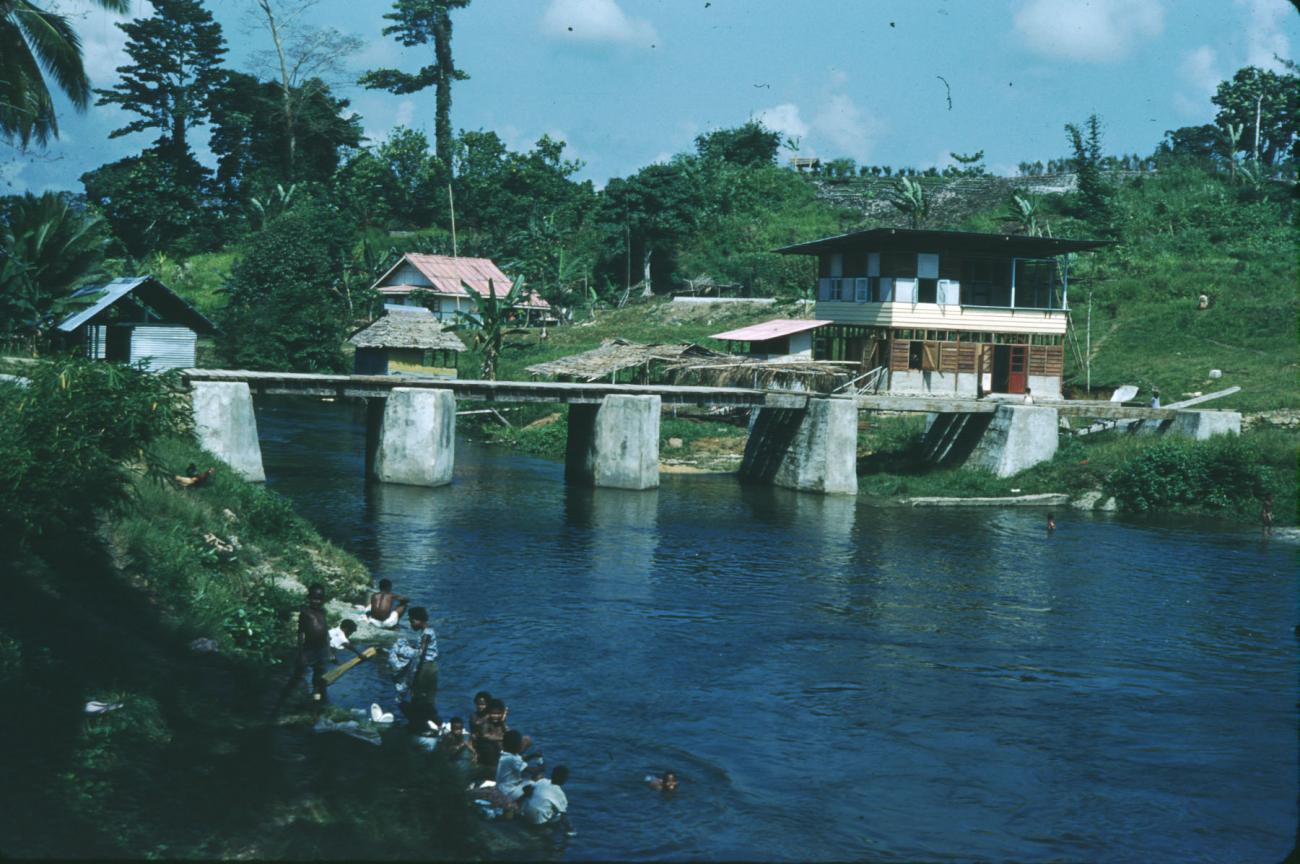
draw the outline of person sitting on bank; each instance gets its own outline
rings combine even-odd
[[[651,776],[646,779],[651,789],[668,793],[674,792],[678,785],[678,778],[675,771],[669,770],[657,777]]]
[[[442,752],[451,760],[466,759],[472,763],[478,758],[472,741],[465,730],[463,719],[459,717],[453,717],[449,722],[448,731],[441,735],[438,745],[438,750]]]
[[[186,471],[184,475],[174,475],[175,482],[183,488],[194,488],[203,484],[216,473],[216,467],[209,467],[206,471],[200,472],[194,463],[190,463],[187,467]]]
[[[345,649],[352,651],[357,657],[362,657],[362,652],[349,640],[356,631],[358,626],[355,621],[344,619],[338,626],[329,630],[329,639],[331,651],[335,652]],[[331,658],[333,662],[337,662],[337,654]]]
[[[1026,387],[1024,394],[1023,400],[1024,404],[1029,405],[1034,405],[1034,400],[1032,396],[1031,388]]]
[[[389,628],[396,628],[404,611],[406,611],[409,600],[404,596],[396,594],[392,591],[392,582],[387,578],[379,580],[379,590],[370,596],[370,606],[366,614],[369,619],[380,627]]]
[[[526,788],[521,801],[521,812],[525,819],[533,825],[562,825],[568,830],[567,810],[568,806],[567,797],[562,787],[567,780],[569,772],[567,766],[561,765],[552,769],[551,779],[540,779]]]
[[[497,791],[517,805],[524,793],[525,786],[529,781],[527,775],[529,771],[526,758],[522,753],[526,745],[524,737],[516,730],[508,730],[504,736],[501,747],[501,753],[497,763],[495,779]]]
[[[308,667],[312,670],[312,697],[314,702],[321,703],[325,699],[326,685],[324,680],[325,668],[329,653],[329,630],[324,609],[325,591],[321,584],[312,584],[308,589],[308,603],[300,611],[298,622],[296,658],[294,668],[290,678],[281,692],[272,710],[272,716],[277,715],[288,694],[305,679]]]
[[[1159,409],[1161,406],[1160,391],[1158,387],[1153,387],[1152,392],[1152,397],[1150,403],[1150,407],[1153,409]]]
[[[437,720],[436,699],[438,676],[438,652],[436,634],[430,624],[427,610],[422,607],[414,607],[409,611],[408,620],[412,631],[411,638],[399,638],[389,651],[388,666],[393,678],[399,701],[412,703],[428,710],[428,716]]]

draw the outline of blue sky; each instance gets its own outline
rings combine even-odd
[[[471,78],[454,86],[452,120],[455,128],[496,130],[511,147],[525,149],[545,132],[563,139],[597,186],[691,147],[696,134],[758,118],[797,141],[801,154],[893,165],[945,165],[949,151],[985,150],[988,164],[997,173],[1014,173],[1016,163],[1066,154],[1062,125],[1096,112],[1103,118],[1107,153],[1150,152],[1167,129],[1211,120],[1214,85],[1248,63],[1277,69],[1273,54],[1294,58],[1300,41],[1300,15],[1284,0],[725,0],[478,0],[454,14],[456,62]],[[151,136],[106,137],[124,116],[116,107],[93,108],[79,116],[63,103],[61,141],[30,157],[0,150],[0,191],[78,188],[81,172],[140,150]],[[390,0],[319,0],[312,18],[365,40],[351,64],[357,72],[389,64],[412,70],[429,61],[422,49],[401,47],[379,34]],[[349,87],[345,91],[372,139],[380,139],[397,125],[433,130],[433,90],[402,97]],[[82,36],[94,85],[108,88],[125,56],[116,18],[76,0],[58,0]],[[246,69],[251,53],[269,46],[251,23],[252,0],[207,0],[230,41],[229,65]],[[145,0],[135,0],[136,15],[149,14]]]

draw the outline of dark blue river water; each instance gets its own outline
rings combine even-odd
[[[1276,862],[1295,844],[1298,794],[1296,546],[1247,531],[1208,523],[1162,523],[1058,513],[1059,530],[1048,538],[1039,510],[916,510],[739,485],[731,477],[665,475],[658,491],[587,490],[564,485],[561,465],[457,440],[455,483],[433,490],[363,482],[364,424],[348,405],[284,399],[258,403],[268,485],[286,495],[326,534],[432,610],[442,652],[439,706],[445,715],[467,712],[473,692],[485,688],[509,702],[511,724],[539,740],[549,763],[570,765],[569,799],[577,834],[567,858],[948,861]],[[338,703],[392,702],[391,688],[371,664],[340,682]],[[683,785],[671,799],[646,790],[645,773],[677,768]]]

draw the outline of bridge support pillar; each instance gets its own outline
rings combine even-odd
[[[659,448],[661,396],[615,395],[605,396],[600,405],[571,404],[569,410],[565,476],[571,482],[602,487],[642,490],[659,487]]]
[[[854,399],[810,398],[806,409],[760,408],[755,412],[741,467],[741,479],[746,482],[767,483],[797,490],[830,494],[856,494],[858,489],[856,452],[858,410]]]
[[[452,480],[454,464],[455,398],[450,390],[408,388],[393,388],[381,409],[374,399],[368,410],[367,470],[372,478],[382,482],[431,487],[449,484]]]
[[[1165,434],[1191,438],[1195,440],[1204,440],[1214,436],[1227,434],[1240,435],[1242,417],[1239,412],[1229,411],[1208,411],[1180,410],[1169,423]]]
[[[200,445],[226,463],[239,476],[253,482],[265,482],[265,476],[250,388],[246,382],[192,382],[191,387],[192,409],[196,436]]]
[[[982,436],[973,449],[964,466],[988,471],[1001,478],[1008,477],[1053,458],[1058,448],[1059,419],[1057,410],[1051,407],[1027,405],[1001,404],[997,408]]]

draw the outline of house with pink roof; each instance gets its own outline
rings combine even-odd
[[[455,319],[457,311],[473,315],[476,307],[468,292],[472,290],[485,297],[491,291],[498,297],[504,297],[511,289],[513,282],[491,259],[414,253],[406,253],[371,286],[380,294],[386,306],[427,306],[436,318],[449,323]],[[518,306],[526,324],[544,323],[552,317],[549,304],[534,292],[529,291]]]

